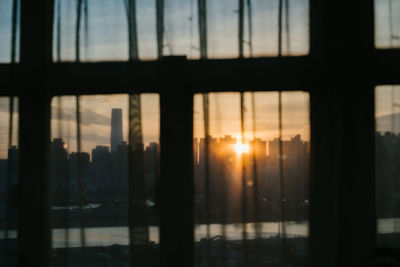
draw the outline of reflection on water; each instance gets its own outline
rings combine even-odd
[[[77,205],[73,206],[52,206],[52,210],[74,210],[79,209],[81,208]],[[83,210],[92,209],[98,208],[102,206],[102,204],[96,203],[89,203],[89,204],[82,206],[82,208]]]
[[[122,245],[129,245],[128,227],[122,226],[120,227],[95,227],[85,228],[87,246],[106,246],[115,244]],[[400,233],[400,218],[387,218],[383,219],[378,219],[378,228],[377,232],[381,234],[386,233]],[[287,237],[304,237],[308,236],[308,221],[300,222],[286,222]],[[275,222],[268,222],[266,223],[260,223],[260,232],[262,238],[268,238],[276,236],[278,233],[279,223]],[[225,227],[226,235],[226,239],[231,240],[240,240],[242,237],[241,224],[227,224]],[[65,247],[65,229],[53,229],[53,248]],[[69,228],[69,243],[68,247],[79,247],[80,243],[79,228]],[[196,241],[206,237],[206,224],[195,226],[195,233]],[[150,236],[150,241],[159,243],[159,227],[153,226],[149,230]],[[221,234],[222,224],[210,224],[210,232],[211,236],[216,236]],[[247,226],[249,239],[255,239],[255,223],[248,223]],[[16,238],[16,231],[13,230],[9,231],[9,238]],[[4,238],[4,232],[0,230],[0,238]]]
[[[400,218],[387,218],[383,219],[378,219],[377,222],[377,233],[383,234],[386,233],[400,233]]]
[[[86,246],[98,246],[121,245],[129,245],[129,230],[127,226],[122,226],[118,227],[93,227],[85,228],[85,236]],[[80,228],[69,228],[68,234],[69,238],[68,247],[81,247],[80,236]],[[53,229],[53,248],[65,247],[65,229]],[[149,227],[150,241],[159,242],[159,228],[154,226],[155,227]]]
[[[119,245],[129,245],[128,227],[101,227],[97,228],[93,227],[85,229],[87,246],[107,246],[116,244]],[[287,222],[286,224],[288,237],[304,237],[308,235],[308,223],[304,221],[305,222]],[[269,222],[267,223],[260,223],[261,235],[262,238],[268,238],[276,236],[278,233],[279,223],[275,222]],[[240,240],[242,237],[242,228],[241,224],[228,224],[225,226],[226,236],[226,240]],[[53,248],[65,247],[65,229],[53,229]],[[69,243],[68,247],[80,247],[80,235],[79,228],[69,228]],[[199,241],[207,236],[206,233],[206,224],[195,226],[195,241]],[[149,228],[150,240],[156,243],[159,243],[159,227],[154,226]],[[210,230],[211,236],[216,236],[221,234],[222,228],[222,224],[210,224]],[[248,223],[247,226],[249,239],[255,239],[255,223]]]
[[[308,222],[303,221],[301,222],[286,222],[286,232],[288,237],[303,237],[308,236]],[[260,223],[260,238],[268,238],[273,237],[277,235],[279,230],[279,223],[275,222],[269,222],[265,223]],[[228,240],[242,240],[242,224],[225,224],[226,238]],[[207,237],[206,231],[207,231],[205,224],[195,226],[195,240],[198,241],[203,238]],[[256,223],[247,223],[247,235],[248,239],[256,239]],[[222,224],[210,224],[210,236],[214,236],[221,235],[222,229]]]

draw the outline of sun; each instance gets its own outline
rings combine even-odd
[[[246,144],[239,143],[235,144],[235,150],[236,154],[240,155],[243,154],[248,154],[249,152],[249,145],[247,144]]]

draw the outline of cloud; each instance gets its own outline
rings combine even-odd
[[[111,120],[111,118],[102,114],[98,113],[91,109],[85,108],[81,108],[81,123],[85,125],[96,124],[94,125],[99,125],[110,126]],[[51,109],[53,119],[59,119],[67,121],[76,121],[76,112],[75,108],[69,108],[63,107],[61,111],[56,107],[52,107],[52,111]],[[60,116],[59,117],[59,112],[61,112]]]
[[[97,144],[108,144],[110,142],[110,138],[107,136],[105,136],[99,135],[95,133],[91,133],[89,134],[84,134],[83,133],[82,138],[84,142],[87,141],[93,142]]]
[[[100,135],[96,133],[83,133],[82,135],[81,133],[82,150],[85,151],[89,151],[97,145],[107,145],[111,142],[109,136],[106,136]],[[67,136],[63,136],[63,139],[68,143],[72,143],[71,149],[74,151],[76,150],[76,143],[77,139],[75,134]],[[91,149],[86,149],[89,147]]]

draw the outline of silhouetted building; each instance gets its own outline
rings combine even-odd
[[[400,142],[400,136],[390,132],[385,132],[384,134],[378,133],[376,135],[376,160],[377,202],[378,203],[377,212],[379,217],[396,217],[400,209]]]
[[[68,162],[68,154],[65,148],[65,144],[63,140],[59,138],[55,138],[51,143],[51,174],[53,198],[56,202],[60,201],[64,201],[68,196],[65,195],[65,190],[67,186],[68,182],[69,175]]]
[[[125,142],[121,142],[117,147],[116,151],[111,151],[111,162],[112,166],[111,177],[112,181],[111,182],[111,186],[114,198],[119,199],[127,199],[128,195],[128,169],[129,149],[129,145]]]
[[[147,190],[147,196],[154,198],[154,189],[156,185],[158,174],[159,176],[159,146],[156,142],[151,142],[146,148],[144,152],[144,171]]]
[[[107,146],[96,146],[96,148],[94,149],[92,149],[92,162],[101,161],[108,159],[109,157],[110,152],[109,151],[109,147]]]
[[[249,142],[249,153],[250,155],[254,155],[257,160],[263,160],[266,156],[267,155],[266,150],[266,141],[262,141],[261,139],[257,138]]]
[[[18,173],[19,151],[16,146],[11,146],[11,147],[8,151],[8,161],[9,161],[8,165],[9,171],[8,169],[10,181],[10,186],[14,186],[17,185],[18,181]]]
[[[69,187],[70,199],[74,201],[78,201],[79,199],[80,186],[79,185],[79,180],[82,179],[83,181],[82,185],[84,186],[83,191],[87,192],[87,189],[90,185],[89,181],[90,175],[90,157],[89,153],[83,152],[72,152],[69,156],[69,172],[70,176],[69,181]]]
[[[219,139],[209,136],[208,163],[208,168],[206,168],[206,142],[205,138],[200,139],[197,146],[197,140],[194,140],[195,156],[195,163],[194,174],[196,195],[195,199],[197,218],[202,222],[208,215],[211,222],[240,222],[242,216],[241,207],[245,202],[248,221],[270,220],[279,220],[281,210],[281,179],[284,180],[285,209],[287,217],[293,219],[304,219],[307,215],[306,200],[308,200],[309,157],[308,142],[302,140],[300,135],[296,135],[289,140],[282,141],[282,155],[283,172],[280,174],[279,139],[274,139],[268,142],[269,146],[269,156],[267,156],[267,141],[257,138],[249,142],[249,152],[239,153],[236,149],[237,139],[227,135]],[[209,215],[205,210],[207,198],[209,202]],[[196,154],[198,154],[199,162],[196,162]],[[206,184],[206,179],[208,179],[208,190]],[[245,194],[245,201],[242,200]],[[256,212],[256,210],[265,212]]]
[[[0,159],[0,199],[3,199],[3,194],[5,193],[6,189],[6,182],[7,176],[6,178],[7,172],[6,174],[7,168],[7,159]]]
[[[111,158],[108,146],[96,146],[96,148],[92,150],[92,162],[91,166],[92,172],[92,176],[90,179],[92,188],[96,191],[97,194],[105,196],[110,194],[106,189],[110,187],[111,181]]]
[[[111,138],[110,142],[111,146],[111,152],[117,151],[119,145],[121,145],[123,140],[122,127],[122,109],[112,109],[111,124]]]
[[[56,138],[51,143],[52,166],[52,174],[53,180],[63,180],[63,176],[65,175],[65,168],[67,165],[67,159],[68,155],[66,150],[64,141],[62,139]]]
[[[8,159],[0,159],[0,222],[4,222],[7,217],[8,227],[13,229],[17,228],[18,222],[17,224],[18,212],[17,208],[18,196],[18,163],[19,151],[16,146],[12,146],[8,151]]]

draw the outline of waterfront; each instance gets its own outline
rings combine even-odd
[[[112,227],[89,227],[85,229],[86,246],[99,246],[122,245],[129,245],[128,226],[114,226]],[[294,222],[286,222],[286,231],[288,237],[308,237],[308,221]],[[378,220],[378,233],[400,233],[400,218],[387,218]],[[260,228],[260,238],[268,238],[278,235],[279,222],[265,222],[259,224]],[[242,224],[225,224],[225,235],[227,240],[240,240],[242,237]],[[54,248],[66,247],[65,234],[65,229],[57,228],[52,231],[53,245]],[[68,247],[80,247],[80,228],[68,228]],[[206,237],[206,224],[195,225],[195,242]],[[159,243],[159,228],[156,226],[149,226],[149,236],[151,242]],[[210,236],[214,236],[221,235],[222,231],[222,224],[210,224]],[[254,223],[247,223],[246,227],[249,239],[254,239],[256,236],[256,228]],[[16,238],[16,230],[9,230],[9,238]],[[0,238],[4,238],[4,232],[0,230]]]
[[[86,246],[92,246],[126,245],[129,245],[128,226],[121,226],[119,227],[95,227],[85,228]],[[308,222],[286,222],[287,233],[288,237],[304,237],[308,235]],[[279,223],[275,222],[269,222],[265,223],[260,223],[260,238],[269,238],[278,234],[278,227]],[[242,224],[225,224],[225,235],[227,240],[240,240],[242,237]],[[65,247],[65,229],[53,229],[53,247],[56,248]],[[68,231],[69,242],[68,240],[68,247],[80,247],[80,228],[70,228]],[[195,227],[195,241],[200,241],[200,239],[207,237],[206,230],[206,225],[202,224]],[[159,228],[155,226],[149,226],[149,235],[150,241],[157,243],[159,242]],[[214,236],[221,235],[222,231],[222,224],[210,224],[210,237]],[[249,239],[254,239],[256,235],[255,224],[248,222],[246,226]]]

